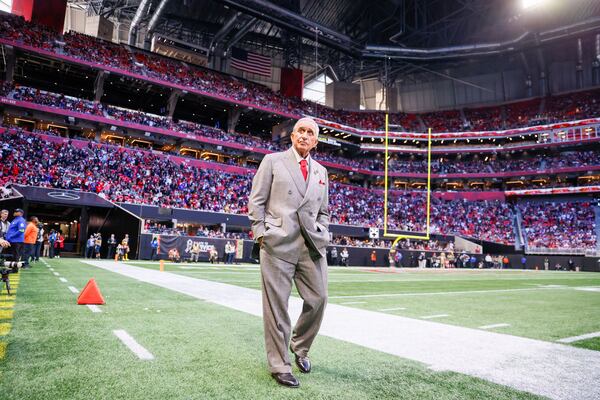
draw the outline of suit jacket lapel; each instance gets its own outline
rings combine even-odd
[[[305,196],[307,187],[307,183],[304,179],[300,170],[300,166],[297,162],[292,150],[290,148],[287,152],[287,156],[284,163],[290,174],[294,183],[298,189],[302,196]]]
[[[320,179],[320,175],[318,169],[314,160],[311,160],[309,174],[307,181],[307,187],[306,192],[302,201],[300,207],[302,206],[309,200],[311,192],[312,191],[318,188],[319,183]]]

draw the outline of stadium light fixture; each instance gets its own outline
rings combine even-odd
[[[548,2],[549,4],[549,0],[520,0],[522,9],[527,10],[538,8],[542,6],[547,5]]]

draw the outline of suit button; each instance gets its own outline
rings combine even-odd
[[[313,216],[314,215],[312,211],[310,211],[309,214],[311,216]]]
[[[317,200],[317,201],[321,201],[321,200],[320,196]]]
[[[288,195],[292,195],[292,191],[290,189],[288,192]]]

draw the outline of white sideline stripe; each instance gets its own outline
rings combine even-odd
[[[600,292],[600,287],[579,287],[574,289],[581,291],[599,292]]]
[[[102,311],[97,305],[93,305],[90,304],[86,305],[92,312],[97,313],[101,313]]]
[[[378,311],[384,312],[391,311],[402,310],[406,310],[406,308],[404,307],[396,307],[392,308],[389,308],[381,309]]]
[[[429,319],[440,318],[447,317],[450,315],[448,314],[437,314],[435,315],[423,316],[419,318],[425,319]]]
[[[67,279],[66,279],[62,277],[60,277],[59,280],[64,283],[67,283],[68,282]]]
[[[363,301],[354,301],[350,302],[345,302],[339,303],[344,305],[357,304],[364,304],[367,302]]]
[[[588,339],[599,337],[600,337],[600,332],[594,332],[592,333],[586,334],[578,336],[570,337],[557,340],[557,342],[564,343],[571,343],[583,340]]]
[[[509,327],[510,325],[511,324],[503,323],[499,323],[497,324],[485,325],[478,328],[481,329],[491,329],[505,327]]]
[[[153,360],[154,356],[146,349],[142,346],[132,337],[124,330],[113,330],[113,332],[121,341],[127,347],[139,358],[143,360]]]
[[[61,275],[57,272],[53,272],[53,275],[57,276]]]
[[[437,292],[422,292],[400,293],[369,294],[363,295],[348,295],[332,296],[328,296],[329,299],[342,298],[360,298],[383,297],[413,296],[440,295],[466,294],[479,293],[492,293],[505,292],[528,291],[542,290],[561,289],[565,289],[568,287],[559,287],[545,288],[539,287],[541,288],[531,288],[509,289],[476,290],[468,291],[459,291]]]
[[[558,400],[600,400],[600,352],[557,343],[509,335],[486,330],[468,328],[443,323],[339,305],[330,303],[327,307],[320,331],[321,335],[374,350],[422,363],[434,371],[451,371],[472,376],[523,391]],[[262,314],[262,300],[261,291],[167,272],[110,261],[85,261],[81,262],[133,279],[261,318]],[[289,300],[290,319],[295,320],[300,314],[303,304],[300,298],[292,296]]]
[[[76,294],[79,294],[79,290],[73,286],[69,286],[68,289],[72,292]]]

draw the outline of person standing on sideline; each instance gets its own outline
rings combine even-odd
[[[5,240],[9,242],[13,257],[13,261],[21,261],[23,256],[24,237],[26,226],[26,222],[23,216],[23,209],[15,209],[13,214],[14,218],[10,224],[7,231],[5,236]]]
[[[52,229],[48,237],[49,249],[49,258],[51,258],[51,259],[55,257],[55,245],[57,236],[57,232],[53,229]]]
[[[50,254],[49,234],[47,233],[45,233],[43,239],[43,248],[42,257],[44,257],[49,258]]]
[[[54,251],[56,258],[60,258],[60,256],[61,252],[64,247],[64,237],[60,231],[57,231],[56,235],[56,239],[54,245]]]
[[[39,231],[38,226],[39,221],[38,221],[37,217],[31,217],[29,222],[26,227],[24,234],[24,244],[23,259],[24,263],[23,267],[26,268],[30,267],[30,260],[33,261],[34,257],[35,244],[36,244],[38,232]]]
[[[225,246],[226,264],[233,264],[234,257],[235,253],[235,248],[234,244],[230,241],[228,241]]]
[[[85,257],[86,259],[90,258],[91,260],[93,252],[95,244],[95,240],[92,234],[89,238],[87,241],[86,246]]]
[[[101,251],[102,241],[102,237],[100,232],[98,232],[95,237],[94,250],[96,260],[101,258]]]
[[[159,241],[157,236],[153,236],[153,237],[151,241],[151,261],[154,261],[158,253],[158,249]],[[114,238],[114,235],[111,237]]]
[[[6,234],[10,225],[10,223],[8,220],[9,211],[5,209],[1,211],[0,212],[0,237],[1,239],[5,239]]]
[[[35,261],[39,261],[39,260],[41,253],[42,246],[44,242],[45,231],[43,227],[43,224],[38,222],[38,233],[36,243],[35,242],[34,257]]]
[[[310,152],[318,143],[319,128],[312,118],[302,118],[296,122],[291,134],[292,146],[287,151],[269,154],[264,157],[253,179],[248,208],[255,243],[253,253],[260,260],[262,281],[263,315],[265,341],[269,371],[278,384],[290,387],[299,387],[299,382],[292,372],[288,346],[295,356],[295,363],[302,373],[308,373],[312,370],[308,354],[320,327],[327,301],[327,268],[326,249],[329,242],[328,171],[310,156]],[[287,308],[293,281],[304,303],[301,314],[293,330]]]
[[[338,254],[337,247],[333,246],[330,254],[331,258],[331,261],[332,265],[336,266],[338,263]]]
[[[111,235],[107,242],[108,248],[107,259],[111,260],[115,258],[115,251],[117,246],[117,242],[115,237],[113,233]]]

